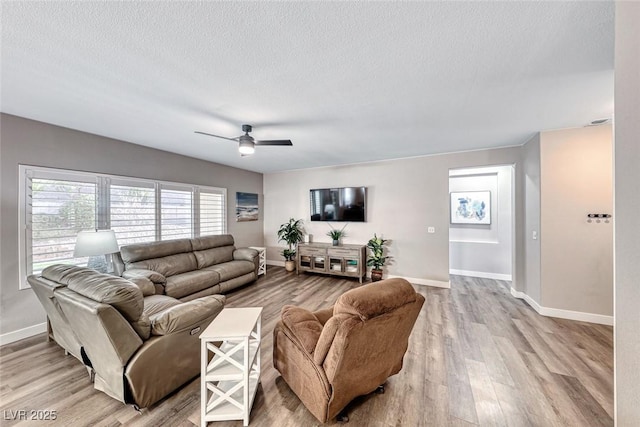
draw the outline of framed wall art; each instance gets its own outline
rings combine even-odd
[[[471,191],[467,192],[450,192],[450,220],[451,224],[483,224],[481,225],[491,224],[491,191]]]
[[[236,192],[236,222],[257,221],[259,218],[259,213],[258,194],[252,193]]]

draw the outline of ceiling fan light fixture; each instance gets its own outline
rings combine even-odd
[[[239,141],[239,150],[240,154],[245,155],[250,155],[254,153],[255,151],[255,145],[251,138],[245,138],[241,137]]]

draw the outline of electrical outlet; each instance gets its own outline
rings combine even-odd
[[[435,233],[435,227],[428,227],[428,233]]]

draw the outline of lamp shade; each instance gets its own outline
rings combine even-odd
[[[119,249],[114,230],[96,230],[94,231],[82,231],[78,233],[74,251],[74,257],[87,257],[96,256],[114,253],[119,251]]]
[[[247,135],[242,135],[239,139],[239,152],[243,155],[249,155],[254,153],[255,149],[255,144],[253,138]]]

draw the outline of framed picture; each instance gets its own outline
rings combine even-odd
[[[450,192],[450,220],[451,224],[491,224],[491,191],[471,191],[467,192]]]
[[[236,192],[236,222],[254,221],[258,221],[259,215],[258,194],[252,193]]]

